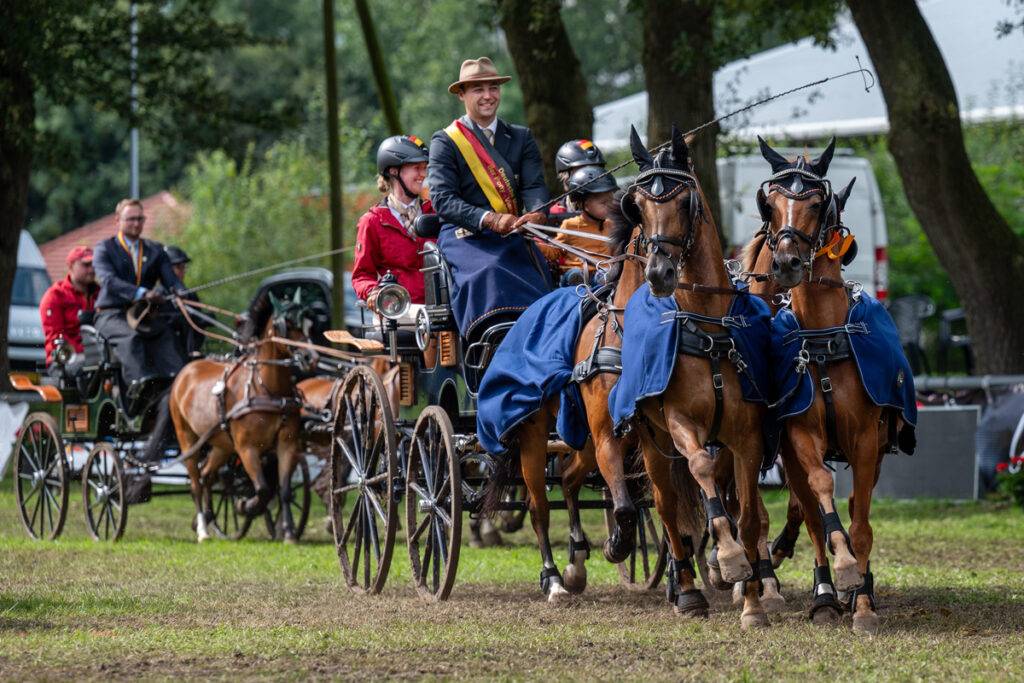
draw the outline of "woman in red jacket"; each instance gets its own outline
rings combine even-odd
[[[375,311],[379,280],[389,271],[395,275],[399,284],[408,289],[413,304],[424,304],[424,277],[422,272],[423,258],[420,254],[426,243],[434,241],[418,237],[413,230],[413,221],[422,213],[434,213],[429,202],[420,198],[427,170],[428,150],[422,141],[414,136],[393,136],[384,140],[377,150],[378,187],[385,196],[380,203],[367,211],[359,220],[352,279],[356,295],[366,301],[369,308]]]

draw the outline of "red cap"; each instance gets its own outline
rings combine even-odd
[[[67,254],[66,262],[69,266],[74,262],[82,260],[91,262],[93,258],[93,252],[91,248],[84,246],[76,246]]]

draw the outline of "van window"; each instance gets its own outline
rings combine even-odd
[[[43,295],[50,285],[50,280],[46,270],[42,268],[25,267],[19,266],[16,270],[13,287],[11,305],[22,306],[38,306]]]

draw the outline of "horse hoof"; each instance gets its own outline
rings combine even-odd
[[[837,591],[844,592],[855,590],[863,585],[863,577],[860,572],[856,560],[852,556],[847,554],[836,559],[834,564],[835,578],[835,587]]]
[[[292,545],[298,545],[298,539],[294,535],[290,534],[286,534],[282,539],[285,544]]]
[[[566,567],[563,573],[563,578],[564,586],[570,593],[577,594],[581,593],[585,590],[587,583],[587,572],[585,567],[580,563],[578,570],[576,564],[571,564]]]
[[[877,614],[872,612],[861,614],[856,612],[853,616],[853,631],[869,635],[875,635],[879,627],[879,619]]]
[[[831,625],[837,622],[840,618],[840,614],[838,610],[830,607],[822,607],[814,612],[811,618],[813,624],[821,626]]]
[[[753,574],[752,568],[739,544],[734,544],[734,549],[720,547],[717,558],[722,580],[731,584],[750,579]]]
[[[732,585],[732,605],[737,606],[742,605],[744,601],[744,587],[742,583],[737,583]]]
[[[202,543],[209,540],[210,536],[207,534],[201,534],[197,535],[197,541],[198,543]]]
[[[629,557],[629,549],[625,549],[617,548],[610,537],[603,545],[603,553],[606,560],[613,564],[618,564],[623,562]]]
[[[771,555],[771,560],[773,569],[778,569],[784,561],[788,556],[783,553],[778,552]]]
[[[547,600],[549,604],[561,604],[567,602],[571,597],[571,593],[558,583],[552,583],[552,584],[548,591]]]
[[[763,611],[764,610],[741,614],[741,630],[749,630],[755,628],[763,628],[769,626],[769,620],[767,614]]]
[[[763,592],[760,601],[762,606],[769,614],[783,611],[786,604],[785,598],[780,593],[777,581],[770,579],[762,580]]]
[[[692,619],[708,619],[710,606],[702,591],[698,589],[690,589],[682,592],[676,595],[675,603],[673,605],[673,612],[680,617]]]
[[[486,531],[481,534],[481,540],[484,547],[500,547],[504,545],[504,542],[502,537],[498,530],[493,528],[487,531]]]

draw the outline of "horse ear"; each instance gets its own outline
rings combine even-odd
[[[630,146],[633,158],[637,164],[641,172],[653,167],[653,160],[641,139],[635,127],[631,125],[630,142]]]
[[[681,132],[673,122],[671,130],[671,146],[673,159],[677,164],[683,168],[689,168],[690,165],[689,150],[688,146]]]
[[[763,158],[771,165],[772,172],[776,173],[791,166],[791,162],[783,156],[770,147],[766,141],[760,136],[758,136],[758,141]]]
[[[827,172],[835,150],[836,139],[833,135],[829,144],[819,157],[810,163],[811,167],[819,177],[824,177]]]
[[[853,177],[847,186],[840,190],[836,197],[837,204],[840,212],[844,210],[847,201],[852,191],[852,189],[856,181],[856,177]]]
[[[620,200],[620,208],[623,215],[629,223],[633,226],[640,224],[642,216],[638,207],[630,192],[624,192]]]
[[[759,188],[756,195],[756,201],[758,210],[763,223],[770,223],[772,215],[772,211],[771,207],[768,203],[766,195],[763,188]]]

